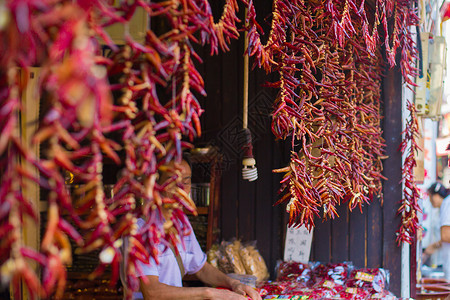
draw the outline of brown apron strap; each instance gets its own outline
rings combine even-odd
[[[183,278],[185,274],[185,270],[181,257],[179,253],[177,254],[172,244],[169,244],[169,247],[172,251],[176,259],[180,270],[181,276]]]

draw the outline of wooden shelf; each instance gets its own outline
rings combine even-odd
[[[208,213],[209,207],[197,207],[197,211],[198,215],[207,215]]]
[[[197,199],[200,205],[206,205],[197,207],[198,216],[207,217],[207,225],[206,242],[205,251],[209,250],[213,243],[217,242],[219,236],[219,232],[218,228],[219,224],[219,217],[220,203],[219,199],[220,195],[220,190],[221,168],[222,156],[219,150],[214,147],[208,148],[200,148],[192,149],[190,158],[192,165],[193,182],[200,186],[202,184],[208,184],[208,198],[202,198],[205,202]]]
[[[200,153],[191,150],[190,159],[192,163],[216,163],[216,162],[221,160],[222,158],[222,154],[215,148],[211,148],[205,153]]]
[[[197,207],[197,214],[200,215],[208,215],[209,207]],[[192,213],[186,210],[184,210],[186,214],[193,215]]]

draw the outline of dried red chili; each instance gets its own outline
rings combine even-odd
[[[359,46],[359,40],[345,40],[339,36],[361,29],[355,25],[346,25],[348,29],[336,32],[337,40],[330,39],[328,31],[320,28],[332,28],[335,21],[347,23],[354,10],[349,0],[344,3],[328,3],[328,9],[344,8],[344,15],[337,14],[331,19],[321,4],[295,2],[275,1],[274,6],[274,16],[271,27],[280,30],[275,34],[271,33],[269,41],[280,46],[274,49],[269,48],[269,44],[257,50],[251,48],[261,44],[256,42],[249,46],[249,53],[255,53],[257,61],[268,61],[262,57],[264,52],[275,62],[267,70],[278,71],[281,79],[270,86],[281,88],[276,103],[277,107],[273,115],[272,130],[278,138],[292,137],[292,146],[299,144],[293,155],[282,186],[287,191],[279,202],[290,201],[291,224],[300,224],[313,225],[313,214],[319,215],[317,208],[323,208],[324,217],[334,217],[337,213],[335,207],[342,201],[348,201],[351,209],[369,201],[369,194],[381,192],[381,158],[383,142],[379,125],[379,93],[381,55],[369,56],[364,47]],[[248,17],[249,24],[253,24],[253,31],[257,26],[253,17]],[[364,87],[378,86],[377,90],[366,91]],[[278,21],[279,16],[283,16],[284,20]],[[302,166],[296,167],[300,160]],[[249,11],[253,11],[249,2]],[[373,142],[367,137],[373,137]]]
[[[287,172],[282,181],[281,190],[284,194],[277,203],[289,202],[290,224],[313,226],[314,218],[322,209],[324,218],[336,216],[336,206],[343,202],[347,202],[350,210],[370,202],[374,195],[381,196],[382,163],[384,143],[380,126],[380,93],[382,62],[380,47],[379,26],[384,28],[384,42],[390,66],[395,66],[395,54],[400,48],[402,53],[400,64],[406,83],[412,84],[410,77],[415,75],[414,63],[417,55],[409,28],[418,21],[412,1],[376,0],[373,18],[368,18],[369,12],[365,1],[288,1],[278,0],[273,3],[272,23],[267,44],[263,45],[260,40],[261,28],[256,21],[256,14],[252,1],[245,2],[249,11],[246,22],[250,42],[247,51],[255,60],[255,65],[262,67],[268,72],[277,72],[280,80],[267,85],[280,89],[273,114],[272,130],[276,137],[282,139],[292,138],[292,152],[290,165],[275,172]],[[393,20],[393,30],[389,31],[388,20]],[[373,23],[369,24],[369,19],[373,19]]]
[[[0,194],[2,224],[11,229],[5,238],[6,275],[14,276],[17,293],[18,276],[22,276],[33,294],[49,295],[55,290],[60,297],[64,283],[63,263],[70,258],[54,253],[56,248],[68,254],[67,237],[79,238],[75,230],[99,229],[89,235],[81,251],[100,248],[102,255],[98,273],[108,264],[112,263],[115,277],[119,260],[120,235],[129,236],[129,271],[139,261],[148,261],[149,255],[156,258],[154,244],[166,240],[175,243],[182,226],[166,232],[159,220],[160,206],[167,201],[160,194],[167,186],[156,183],[156,171],[168,160],[181,158],[181,150],[190,145],[180,140],[183,135],[191,139],[201,134],[199,120],[202,110],[193,92],[204,95],[203,82],[193,63],[193,58],[200,60],[191,43],[210,43],[211,53],[227,49],[230,40],[238,37],[236,12],[238,8],[235,0],[227,0],[220,22],[215,25],[207,0],[148,3],[141,1],[132,1],[116,9],[99,1],[68,1],[35,3],[23,0],[4,3],[10,20],[0,31],[2,40],[0,77],[3,83],[0,101],[2,108],[0,148],[1,161],[5,168]],[[413,61],[417,54],[408,28],[418,20],[409,1],[377,0],[374,21],[369,27],[365,3],[350,0],[317,2],[275,0],[269,41],[263,46],[259,36],[262,32],[252,1],[246,1],[249,44],[247,53],[255,58],[255,64],[270,72],[279,72],[279,81],[270,85],[280,88],[271,128],[278,138],[292,138],[293,150],[289,167],[279,170],[286,173],[281,185],[286,191],[280,202],[290,201],[290,223],[313,226],[314,216],[323,211],[323,217],[336,217],[336,205],[347,200],[350,210],[370,201],[370,195],[381,193],[381,164],[384,142],[381,136],[379,111],[381,58],[377,34],[379,25],[383,25],[389,64],[394,65],[397,48],[401,47],[401,68],[406,81],[414,74]],[[40,261],[48,275],[40,288],[36,275],[24,266],[24,248],[19,239],[22,215],[34,215],[14,178],[30,178],[49,191],[49,222],[46,237],[55,232],[56,239],[44,238],[42,256],[26,256]],[[42,65],[41,91],[48,94],[50,106],[32,139],[34,143],[48,143],[49,151],[41,158],[34,157],[28,145],[23,145],[15,135],[16,113],[21,110],[19,96],[22,86],[17,82],[16,67]],[[104,30],[105,25],[129,22],[138,7],[142,7],[151,17],[166,19],[169,30],[159,36],[149,30],[142,45],[125,33],[125,47],[115,46]],[[106,155],[118,162],[120,148],[125,152],[123,176],[115,186],[113,195],[105,195],[102,183],[102,161]],[[61,174],[64,170],[72,172],[83,186],[75,192],[86,196],[74,205]],[[193,211],[193,206],[180,189],[173,204],[173,217],[184,225],[184,220],[178,209],[180,204]],[[103,39],[114,53],[108,58],[98,58],[99,46],[94,35]],[[39,178],[17,165],[17,157],[22,157],[39,170]],[[169,101],[162,105],[157,88],[163,86],[169,89]],[[140,232],[135,228],[136,216],[146,216],[147,224]],[[75,224],[74,229],[58,219],[67,213]],[[137,289],[136,274],[128,273],[128,285]],[[119,78],[117,85],[109,85],[106,75]],[[109,88],[122,95],[113,103]],[[395,18],[392,34],[387,25],[390,18]],[[138,198],[145,200],[141,211],[135,204]],[[109,139],[112,134],[119,135],[119,142]],[[50,262],[56,271],[46,268]],[[200,32],[200,42],[194,35]]]
[[[55,293],[56,298],[62,298],[66,278],[64,266],[72,258],[68,237],[77,241],[80,253],[100,249],[100,264],[91,276],[99,275],[108,264],[112,266],[112,284],[117,278],[123,237],[127,237],[127,256],[129,295],[138,288],[139,261],[148,262],[150,256],[157,260],[157,243],[176,243],[185,231],[187,222],[181,207],[194,211],[196,207],[182,189],[175,169],[173,179],[178,187],[175,193],[175,201],[165,199],[161,194],[168,186],[156,183],[158,169],[169,160],[180,160],[182,150],[191,146],[182,140],[183,136],[191,140],[201,134],[200,117],[202,110],[194,93],[205,95],[203,80],[194,65],[193,59],[200,59],[193,49],[192,43],[209,43],[212,54],[227,49],[231,40],[239,36],[236,26],[238,5],[235,0],[227,0],[221,20],[215,25],[208,1],[170,1],[155,3],[140,1],[130,1],[118,7],[99,1],[38,1],[5,1],[3,11],[9,18],[0,30],[2,67],[0,68],[2,117],[0,124],[0,161],[5,168],[0,189],[0,222],[5,242],[2,251],[2,278],[12,280],[15,293],[19,293],[20,278],[24,279],[31,296],[47,297]],[[32,65],[42,66],[42,77],[39,82],[39,90],[47,95],[48,109],[44,111],[38,131],[33,134],[31,145],[23,144],[16,135],[17,114],[21,109],[19,96],[23,87],[17,80],[16,67],[23,67],[24,72]],[[35,217],[34,210],[22,194],[22,178],[29,178],[48,191],[49,208],[47,225],[39,255],[27,250],[19,239],[24,214]],[[106,32],[104,27],[116,23],[128,24],[138,8],[144,9],[151,17],[165,19],[169,30],[159,36],[149,29],[143,43],[138,43],[125,31],[123,48],[115,45]],[[106,156],[118,163],[122,159],[125,166],[112,194],[106,195],[102,180],[103,162]],[[172,225],[161,223],[161,208],[163,204],[172,206]],[[69,193],[63,174],[66,170],[73,174],[79,186]],[[43,275],[41,284],[25,258],[35,260],[41,264]],[[32,174],[17,163],[19,157],[39,169],[39,176]],[[45,144],[48,150],[38,159],[30,150],[36,145]],[[109,46],[111,53],[107,58],[99,56],[101,50],[97,37]],[[162,102],[158,87],[169,88],[168,101]],[[148,223],[137,231],[136,217],[143,217]],[[110,84],[107,78],[116,78],[117,82]],[[143,205],[139,207],[137,199],[143,199]],[[113,101],[111,90],[118,95]],[[201,39],[197,40],[195,33],[199,33]]]
[[[420,197],[420,192],[414,180],[414,167],[416,167],[415,155],[420,149],[416,142],[419,135],[419,127],[414,104],[408,101],[407,107],[411,117],[407,120],[403,133],[404,137],[400,146],[400,150],[405,157],[402,171],[403,193],[402,203],[398,210],[398,214],[401,215],[402,220],[399,228],[397,231],[397,241],[400,245],[403,241],[410,244],[413,243],[417,233],[417,231],[421,226],[419,222],[419,214],[421,211],[418,201]]]

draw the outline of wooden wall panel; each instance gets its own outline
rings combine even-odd
[[[311,256],[311,260],[323,262],[327,262],[331,261],[331,236],[332,238],[331,231],[331,221],[329,220],[323,222],[320,220],[316,220],[316,225],[314,229],[313,238],[312,251]]]
[[[381,267],[383,264],[382,258],[383,256],[383,234],[382,209],[380,201],[378,199],[374,199],[370,205],[367,210],[367,257],[366,259],[368,267]]]
[[[201,124],[207,124],[210,126],[202,126],[202,140],[206,141],[210,141],[219,130],[222,124],[221,120],[222,114],[222,105],[224,102],[222,99],[222,75],[221,70],[222,62],[219,56],[209,56],[209,50],[202,48],[204,55],[202,56],[204,63],[198,66],[203,70],[202,74],[205,80],[205,89],[208,93],[206,98],[202,96],[198,97],[204,111],[201,117]]]
[[[349,228],[348,232],[349,236],[349,244],[348,259],[352,261],[355,266],[362,267],[366,267],[367,247],[366,236],[367,238],[367,207],[362,208],[363,212],[362,214],[357,207],[353,212],[349,214],[349,223],[348,221]]]
[[[223,170],[222,193],[222,226],[223,238],[228,239],[237,236],[238,230],[238,190],[239,176],[238,178],[239,170],[235,160],[236,146],[236,121],[232,119],[237,117],[239,110],[237,106],[239,99],[238,83],[236,74],[237,70],[236,60],[238,59],[239,48],[237,43],[233,43],[230,52],[221,55],[222,61],[222,88],[221,92],[222,98],[222,110],[221,115],[222,125],[216,137],[217,142],[224,154]],[[210,124],[205,124],[207,129]]]
[[[349,243],[348,220],[348,210],[346,205],[342,205],[337,208],[337,210],[339,217],[331,221],[331,244],[332,248],[331,257],[331,261],[336,263],[345,261],[349,260],[348,250],[349,252]]]
[[[265,257],[271,257],[271,243],[273,238],[272,233],[272,229],[275,224],[272,214],[272,207],[273,202],[271,197],[267,197],[267,190],[274,192],[274,187],[272,179],[268,176],[261,175],[271,173],[272,164],[273,150],[270,140],[266,139],[257,140],[255,144],[255,149],[268,148],[266,160],[262,156],[258,155],[260,151],[258,150],[256,158],[257,158],[257,165],[259,176],[255,183],[256,185],[255,198],[256,202],[255,207],[256,207],[255,216],[255,238],[257,241],[257,246],[264,258]],[[269,206],[271,209],[267,209]]]

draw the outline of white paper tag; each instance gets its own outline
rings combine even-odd
[[[298,262],[307,263],[310,255],[312,238],[313,230],[309,232],[304,225],[298,228],[290,228],[288,225],[286,233],[285,245],[284,256],[284,261],[290,261],[290,260]]]

